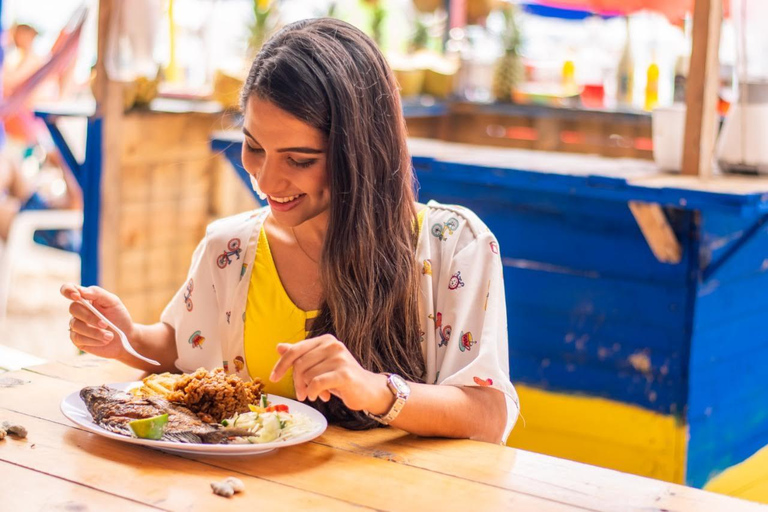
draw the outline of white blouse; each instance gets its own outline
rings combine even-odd
[[[425,383],[441,385],[493,387],[505,394],[507,409],[507,423],[504,434],[505,441],[516,421],[519,411],[519,400],[509,377],[507,321],[501,258],[496,238],[475,214],[463,207],[444,205],[431,201],[427,207],[418,241],[416,255],[421,271],[420,311],[423,352],[426,364]],[[220,366],[246,380],[250,379],[244,356],[244,324],[246,301],[259,232],[269,212],[268,207],[215,221],[209,225],[205,236],[194,252],[188,278],[164,310],[160,320],[175,329],[178,357],[175,364],[180,371],[190,372],[202,366],[209,369]]]

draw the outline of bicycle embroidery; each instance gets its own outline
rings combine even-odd
[[[457,230],[459,225],[459,221],[455,218],[451,218],[442,224],[438,223],[433,225],[431,229],[431,234],[440,240],[444,241]]]
[[[235,256],[239,261],[242,250],[240,246],[241,242],[239,238],[232,238],[227,244],[227,249],[222,254],[218,256],[217,261],[217,266],[221,269],[225,268],[232,263],[232,256]]]

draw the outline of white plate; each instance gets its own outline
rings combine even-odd
[[[327,421],[323,415],[311,407],[297,401],[275,395],[269,395],[269,399],[272,405],[285,404],[289,406],[291,413],[300,413],[309,417],[317,427],[304,435],[286,440],[259,444],[213,444],[181,443],[142,439],[125,436],[108,431],[96,424],[77,391],[65,397],[61,404],[61,412],[71,421],[88,431],[98,435],[124,442],[148,446],[170,452],[184,454],[209,455],[248,455],[264,453],[278,448],[295,445],[307,442],[322,434],[327,429]],[[142,383],[139,382],[109,384],[108,386],[121,391],[126,391]]]

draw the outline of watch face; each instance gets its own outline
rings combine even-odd
[[[401,377],[397,375],[391,375],[391,381],[393,385],[399,394],[406,394],[410,393],[410,388],[407,382]]]

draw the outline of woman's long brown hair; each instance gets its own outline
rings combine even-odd
[[[414,178],[406,141],[406,132],[397,85],[384,57],[370,38],[353,26],[335,19],[302,20],[285,27],[267,42],[256,57],[243,88],[241,103],[244,111],[249,97],[257,95],[325,133],[328,141],[327,156],[331,200],[329,222],[320,265],[324,302],[312,328],[311,335],[334,334],[365,369],[375,372],[394,372],[412,381],[423,382],[425,366],[420,344],[420,327],[418,315],[419,282],[415,254],[417,239],[417,217],[414,205]],[[312,404],[324,413],[331,422],[353,429],[370,428],[379,424],[360,412],[350,411],[335,397],[329,402],[316,401]]]

